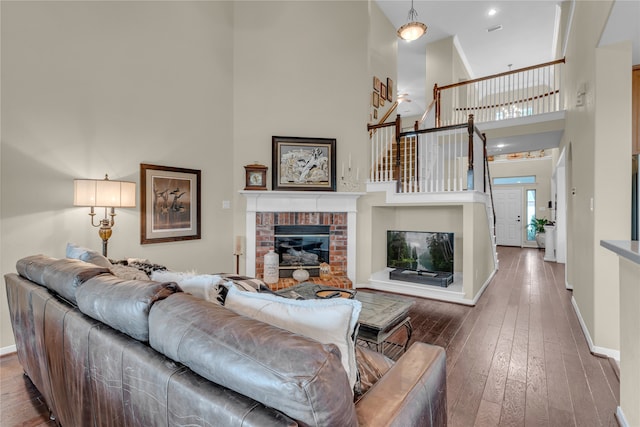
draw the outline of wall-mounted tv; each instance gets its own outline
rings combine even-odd
[[[397,269],[431,272],[439,272],[454,273],[454,233],[444,232],[401,231],[387,230],[387,267]]]

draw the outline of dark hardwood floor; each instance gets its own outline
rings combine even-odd
[[[410,313],[414,330],[412,339],[442,345],[447,351],[448,426],[617,426],[614,414],[619,401],[619,382],[615,370],[607,359],[591,355],[570,301],[572,293],[564,288],[564,265],[543,261],[543,252],[539,250],[499,247],[500,269],[474,308],[418,298]],[[0,357],[0,426],[32,426],[55,425],[48,418],[48,413],[39,393],[22,373],[15,354]]]
[[[443,346],[447,354],[448,419],[450,427],[487,426],[617,426],[615,411],[619,401],[619,379],[609,360],[591,355],[571,303],[571,293],[564,286],[564,265],[543,261],[543,250],[499,247],[500,269],[474,308],[449,304],[418,298],[410,314],[415,319],[413,339]]]

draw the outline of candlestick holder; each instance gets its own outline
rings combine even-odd
[[[341,179],[341,185],[348,191],[354,191],[358,190],[360,186],[359,177],[359,169],[360,168],[356,169],[355,175],[350,165],[345,172],[344,166],[343,169]]]
[[[240,256],[243,255],[243,240],[242,236],[236,236],[235,241],[235,245],[233,254],[235,258],[235,274],[239,276],[240,260]]]

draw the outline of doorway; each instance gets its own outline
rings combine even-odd
[[[496,244],[502,246],[513,246],[522,247],[522,188],[499,188],[493,190],[494,194],[494,201],[496,216]]]

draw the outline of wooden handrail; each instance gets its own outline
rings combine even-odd
[[[385,114],[379,121],[377,124],[368,124],[367,129],[369,132],[370,139],[374,133],[375,133],[376,129],[395,125],[395,122],[384,123],[394,110],[396,110],[398,106],[398,101],[396,100]]]
[[[415,122],[414,129],[418,131],[420,124],[421,124],[425,121],[428,114],[432,108],[434,108],[436,102],[435,98],[434,98],[424,112],[420,119]]]
[[[434,91],[440,91],[453,88],[467,85],[482,81],[505,76],[531,70],[540,68],[561,63],[565,63],[565,57],[560,59],[556,60],[545,63],[535,65],[496,74],[479,78],[464,81],[439,87],[438,86],[434,87]]]
[[[396,99],[389,109],[383,116],[379,121],[378,124],[384,123],[390,116],[393,111],[398,107],[398,102]]]
[[[368,124],[367,126],[367,130],[369,130],[369,131],[381,128],[395,126],[395,121],[391,122],[376,124]]]

